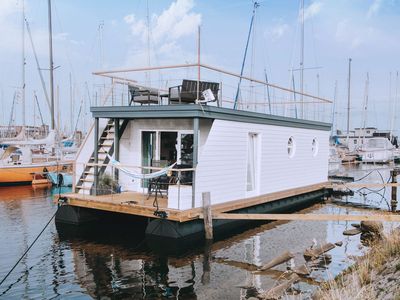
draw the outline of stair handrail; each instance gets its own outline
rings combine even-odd
[[[91,126],[88,131],[85,137],[85,138],[81,144],[78,150],[76,157],[76,159],[78,158],[83,148],[83,147],[86,143],[90,135],[94,128],[94,122],[92,122]],[[112,81],[112,84],[109,90],[108,89],[108,93],[104,96],[103,101],[102,101],[100,106],[104,106],[108,98],[111,94],[114,89],[115,83],[116,82]]]

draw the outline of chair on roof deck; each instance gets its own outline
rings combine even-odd
[[[128,87],[130,95],[130,101],[129,105],[132,105],[132,103],[146,104],[150,105],[151,104],[159,104],[159,92],[158,90],[153,88],[141,87],[130,85]]]
[[[169,89],[169,93],[168,98],[170,104],[174,104],[179,103],[179,104],[186,103],[195,103],[197,98],[197,80],[189,80],[185,79],[182,81],[182,85],[171,87]],[[199,100],[204,100],[204,96],[202,94],[203,91],[210,89],[214,96],[215,100],[218,104],[218,99],[219,83],[211,82],[199,81]]]

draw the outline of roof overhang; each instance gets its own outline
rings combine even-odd
[[[169,105],[135,106],[113,106],[91,107],[91,111],[94,118],[108,118],[131,119],[172,119],[193,118],[214,119],[250,123],[280,126],[311,129],[327,131],[331,130],[331,124],[327,123],[299,119],[246,111],[219,107],[194,105],[186,104],[184,105]]]

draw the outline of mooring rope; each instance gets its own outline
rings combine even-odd
[[[52,216],[50,219],[34,240],[14,265],[9,271],[3,279],[1,280],[0,285],[1,286],[8,277],[17,266],[20,262],[33,246],[45,230],[48,226],[52,220],[55,216],[57,212],[57,210]]]

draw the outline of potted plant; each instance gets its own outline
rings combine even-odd
[[[112,178],[113,177],[108,174],[103,174],[99,179],[97,191],[97,195],[106,195],[116,193],[120,193],[120,186],[119,186],[117,181]]]

